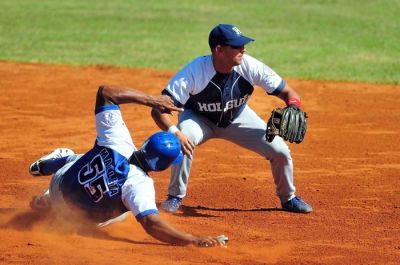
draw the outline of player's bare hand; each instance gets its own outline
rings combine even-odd
[[[170,113],[173,111],[179,111],[180,113],[184,109],[176,107],[173,101],[169,96],[165,95],[158,95],[160,96],[155,96],[151,97],[152,99],[152,106],[158,109],[159,109],[160,112],[165,113]]]
[[[192,155],[195,147],[194,143],[183,133],[179,131],[179,132],[176,133],[176,135],[178,138],[181,144],[182,148],[182,152],[186,155]]]
[[[218,246],[222,247],[226,247],[228,242],[228,238],[226,236],[222,235],[221,235],[217,237],[202,237],[196,238],[193,242],[194,245],[198,247],[214,247]]]

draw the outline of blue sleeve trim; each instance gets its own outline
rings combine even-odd
[[[281,82],[278,86],[272,93],[269,94],[272,95],[276,96],[280,94],[286,85],[285,79],[284,81],[283,78]]]
[[[159,211],[156,209],[149,209],[151,210],[147,210],[136,215],[135,217],[137,221],[139,221],[144,217],[151,214],[159,214]]]
[[[99,107],[95,109],[95,114],[97,114],[104,111],[111,110],[120,110],[120,109],[119,105],[106,105]]]

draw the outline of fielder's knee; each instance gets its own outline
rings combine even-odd
[[[282,144],[277,145],[273,145],[269,153],[268,153],[266,158],[270,160],[270,161],[278,159],[281,160],[291,160],[291,155],[289,147],[284,143],[282,141]]]

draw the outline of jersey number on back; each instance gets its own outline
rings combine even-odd
[[[87,164],[81,168],[78,174],[78,180],[81,185],[83,185],[86,191],[93,201],[97,203],[102,199],[104,194],[109,191],[109,189],[105,179],[106,175],[106,170],[102,157],[99,155],[97,155]]]

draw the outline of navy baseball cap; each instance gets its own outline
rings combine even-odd
[[[233,25],[227,24],[220,24],[215,27],[212,30],[209,35],[209,44],[210,48],[214,48],[218,45],[225,46],[236,46],[238,47],[243,46],[252,41],[254,41],[254,39],[244,36],[238,28]]]

